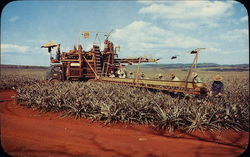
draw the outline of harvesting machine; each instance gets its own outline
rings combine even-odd
[[[196,54],[194,61],[188,73],[186,80],[182,81],[169,81],[165,80],[145,79],[139,76],[139,65],[137,71],[134,77],[128,79],[128,75],[124,69],[125,64],[137,64],[149,62],[155,62],[160,59],[155,59],[143,57],[133,58],[118,58],[118,52],[120,48],[119,46],[114,46],[113,42],[108,39],[110,34],[109,33],[104,41],[104,47],[102,51],[100,46],[94,43],[89,51],[85,51],[82,45],[74,46],[74,49],[61,53],[60,44],[49,42],[41,46],[43,48],[48,48],[48,52],[50,53],[50,59],[51,65],[47,74],[47,80],[52,82],[69,80],[72,81],[90,81],[109,82],[118,84],[159,90],[177,93],[180,93],[196,95],[207,95],[207,86],[203,83],[196,83],[193,81],[187,81],[190,76],[191,70],[197,62],[199,49],[197,49],[191,52]],[[56,47],[56,56],[52,58],[52,49]],[[83,32],[84,37],[89,36],[88,32]]]

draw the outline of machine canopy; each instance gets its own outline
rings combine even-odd
[[[58,44],[52,41],[48,42],[42,45],[41,48],[50,48],[57,47]]]

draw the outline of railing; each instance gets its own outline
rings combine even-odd
[[[102,77],[98,79],[95,81],[107,82],[116,83],[118,84],[131,86],[136,87],[140,87],[153,89],[166,91],[178,93],[191,94],[196,95],[207,94],[207,88],[205,84],[203,83],[199,83],[180,81],[173,81],[157,80],[141,79],[121,78],[116,78]]]

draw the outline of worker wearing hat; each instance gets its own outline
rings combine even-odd
[[[130,70],[128,78],[129,77],[130,78],[134,78],[133,72],[131,71]]]
[[[126,78],[127,74],[126,70],[125,70],[123,65],[120,65],[119,69],[116,71],[116,75],[120,78]]]
[[[179,78],[175,76],[176,75],[172,73],[170,76],[172,82],[173,81],[180,81],[180,79]]]
[[[224,90],[224,84],[222,82],[222,77],[219,75],[217,75],[213,77],[214,82],[213,83],[211,89],[210,95],[213,96],[218,97],[222,96],[222,94]]]
[[[163,80],[163,77],[161,73],[159,73],[158,78],[161,80]]]
[[[114,78],[115,76],[114,72],[112,70],[111,73],[110,72],[109,77]]]
[[[197,83],[201,83],[202,81],[196,72],[193,72],[192,74],[193,82]]]
[[[141,75],[141,79],[144,79],[145,77],[144,71],[143,73],[142,71],[140,77]]]

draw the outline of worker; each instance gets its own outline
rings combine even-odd
[[[163,80],[163,77],[161,73],[159,73],[158,78],[161,80]]]
[[[213,77],[213,81],[214,80],[212,85],[210,95],[212,96],[219,97],[220,97],[224,94],[222,94],[224,90],[224,84],[222,82],[222,77],[219,75],[217,75]]]
[[[119,79],[120,78],[126,78],[126,74],[125,71],[121,70],[120,75]]]
[[[83,51],[83,47],[80,43],[78,46],[78,51],[82,52]]]
[[[180,79],[179,78],[174,75],[176,74],[172,74],[170,75],[171,81],[180,81]]]
[[[141,79],[144,79],[145,77],[145,76],[144,72],[141,72]]]
[[[60,44],[58,44],[57,47],[56,56],[56,60],[59,61],[60,61],[60,57],[61,56],[60,52],[61,54],[60,49]]]
[[[125,68],[125,65],[121,65],[121,69],[122,73],[121,74],[121,78],[126,78],[127,76],[127,72]]]
[[[129,72],[129,74],[128,78],[134,78],[133,72]]]
[[[67,53],[69,54],[67,55],[71,55],[77,52],[76,46],[74,44],[74,49],[73,50],[69,50]]]
[[[117,77],[122,78],[126,78],[127,74],[126,76],[126,71],[125,70],[121,65],[120,67],[116,72]]]
[[[108,47],[109,51],[112,52],[114,51],[114,47],[112,42],[109,42]]]
[[[115,76],[113,71],[111,71],[111,73],[109,75],[110,78],[114,78]]]
[[[104,43],[104,51],[107,52],[109,51],[108,48],[109,41],[107,40],[105,40]]]
[[[120,78],[121,72],[121,70],[119,69],[115,72],[115,76]]]
[[[197,83],[201,83],[202,81],[196,72],[193,72],[192,75],[193,82]]]

